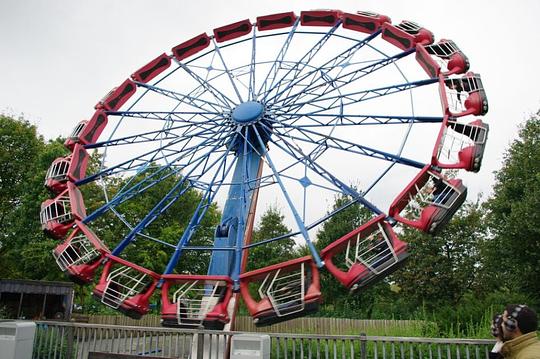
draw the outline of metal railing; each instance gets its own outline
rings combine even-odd
[[[46,359],[76,358],[87,359],[91,352],[171,358],[209,359],[226,358],[227,346],[232,335],[242,332],[232,332],[180,329],[100,325],[59,322],[37,322],[37,328],[34,344],[33,358]],[[441,359],[473,359],[487,358],[494,340],[486,340],[385,337],[361,335],[339,336],[322,335],[267,333],[271,339],[271,358],[282,359],[332,358],[349,359],[357,358],[392,359],[434,358]]]

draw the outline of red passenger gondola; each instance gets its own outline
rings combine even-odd
[[[327,269],[346,287],[352,291],[364,288],[394,271],[400,267],[408,257],[407,244],[399,240],[389,223],[385,221],[385,215],[379,215],[363,225],[327,246],[321,253]]]
[[[243,298],[256,326],[262,326],[269,325],[317,311],[321,298],[319,272],[311,257],[307,256],[245,273],[240,276],[240,290]]]
[[[221,330],[230,319],[227,312],[229,303],[232,296],[232,290],[233,282],[229,277],[221,276],[191,275],[163,275],[162,300],[162,312],[161,317],[163,326],[172,327],[194,328],[203,327],[207,329]]]
[[[448,168],[463,169],[477,173],[480,169],[490,126],[479,119],[467,123],[460,121],[456,118],[451,117],[445,119],[444,124],[437,140],[432,159],[432,164],[442,168]]]
[[[150,310],[150,305],[149,300],[158,283],[160,276],[152,271],[110,254],[105,257],[107,261],[105,265],[100,279],[93,291],[93,295],[104,304],[123,313],[128,316],[135,319],[139,319]]]
[[[462,183],[461,179],[447,179],[441,174],[430,169],[431,166],[427,165],[418,174],[398,196],[391,205],[389,211],[389,215],[400,222],[419,229],[430,234],[437,234],[448,222],[466,199],[467,189]]]
[[[41,208],[40,217],[42,228],[46,234],[54,238],[60,239],[66,237],[65,236],[76,220],[81,220],[86,217],[86,211],[81,193],[73,183],[67,182],[67,188],[56,197],[52,199],[47,200],[42,203]]]
[[[63,191],[67,188],[67,181],[75,182],[83,178],[85,175],[88,162],[88,154],[82,145],[76,144],[73,148],[73,153],[68,156],[58,158],[52,163],[47,172],[45,180],[45,187],[55,194],[57,194]]]
[[[411,21],[403,21],[397,25],[393,25],[390,23],[383,24],[382,37],[385,40],[403,50],[413,49],[418,44],[427,45],[432,44],[434,40],[434,36],[432,32]]]
[[[99,239],[93,231],[80,221],[75,221],[75,229],[65,241],[57,246],[53,251],[53,255],[58,265],[62,271],[66,272],[71,279],[76,283],[83,284],[91,282],[97,269],[100,265],[103,258],[109,251],[103,243]]]

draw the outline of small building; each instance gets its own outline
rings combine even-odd
[[[0,279],[0,307],[4,309],[8,318],[13,319],[48,320],[52,319],[65,320],[69,320],[71,316],[74,293],[74,284],[70,282],[58,282],[27,280],[9,279]]]

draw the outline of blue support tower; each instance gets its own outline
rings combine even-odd
[[[237,157],[236,165],[228,195],[227,200],[224,206],[221,221],[215,232],[214,248],[234,248],[234,251],[227,251],[217,250],[213,251],[208,272],[209,275],[223,275],[230,276],[235,284],[235,289],[238,288],[243,246],[249,211],[254,193],[258,185],[258,180],[257,176],[262,158],[261,155],[264,150],[260,148],[254,135],[252,126],[258,126],[257,122],[264,121],[264,106],[258,102],[250,101],[241,104],[232,111],[231,119],[236,126],[240,135],[234,143],[229,144]],[[266,132],[266,141],[271,134]]]

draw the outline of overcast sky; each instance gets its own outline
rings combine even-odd
[[[92,114],[92,107],[110,88],[118,84],[150,59],[180,43],[202,32],[211,33],[212,29],[239,20],[278,12],[294,10],[298,15],[301,10],[324,8],[335,8],[350,12],[361,10],[375,11],[390,16],[394,24],[404,19],[413,20],[434,32],[437,39],[446,38],[453,39],[471,60],[471,70],[481,73],[491,109],[485,119],[492,126],[481,172],[465,178],[473,195],[481,192],[488,193],[493,182],[492,172],[500,168],[504,149],[516,136],[519,123],[540,108],[538,60],[540,37],[538,18],[540,11],[540,1],[458,1],[281,1],[277,0],[239,1],[144,1],[136,0],[114,1],[110,0],[68,1],[0,0],[0,67],[2,71],[0,93],[0,112],[17,115],[24,114],[25,118],[36,124],[40,133],[49,138],[68,134],[76,123]]]

